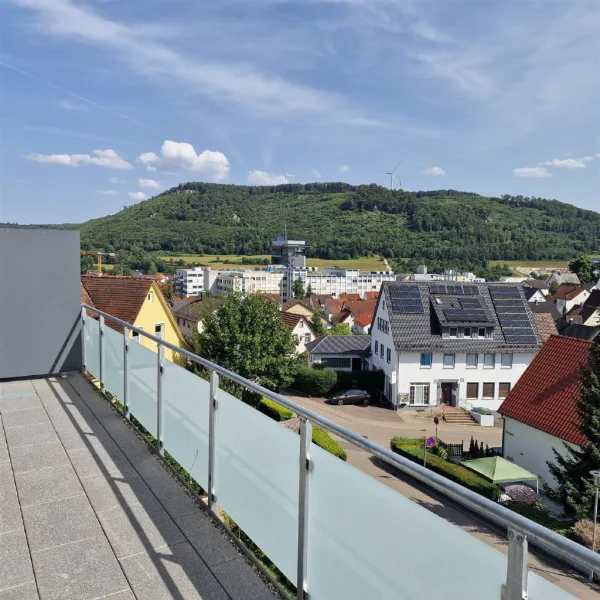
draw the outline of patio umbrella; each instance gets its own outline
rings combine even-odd
[[[536,494],[539,494],[539,485],[538,476],[507,460],[497,456],[464,461],[460,464],[479,474],[495,483],[503,483],[516,482],[536,480]]]

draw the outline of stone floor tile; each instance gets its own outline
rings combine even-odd
[[[59,441],[41,445],[23,446],[12,449],[11,458],[14,473],[24,473],[30,471],[63,465],[69,463],[69,459],[61,443]]]
[[[32,551],[42,550],[63,544],[74,542],[101,534],[102,531],[95,514],[86,496],[81,496],[76,498],[55,501],[22,508],[24,521],[29,545]]]
[[[10,429],[6,430],[6,437],[9,449],[15,447],[36,444],[42,444],[50,442],[58,441],[58,437],[51,423],[45,423]]]
[[[38,407],[34,408],[28,408],[19,410],[15,410],[3,413],[3,422],[5,430],[11,429],[15,427],[20,427],[28,425],[33,425],[49,423],[49,419],[47,414],[43,407]]]
[[[93,477],[87,477],[81,480],[81,482],[90,501],[95,511],[99,512],[108,510],[119,505],[123,506],[143,503],[145,499],[152,499],[153,495],[151,491],[141,478],[133,471],[124,477],[120,476],[105,477],[104,475],[100,475]]]
[[[0,464],[0,533],[10,532],[20,528],[23,526],[17,493],[14,481],[14,478],[10,462],[4,462]]]
[[[23,527],[10,532],[0,533],[0,558],[7,557],[10,555],[27,552],[28,548],[25,532]]]
[[[77,474],[80,478],[91,477],[101,475],[121,475],[131,471],[132,467],[118,447],[114,446],[108,452],[105,447],[88,448],[70,451],[69,457]]]
[[[130,589],[121,569],[104,535],[32,553],[36,577],[42,600],[89,600],[109,596]]]
[[[29,553],[27,550],[19,553],[14,553],[0,559],[0,590],[20,586],[35,581]]]
[[[7,589],[0,591],[0,600],[39,600],[39,596],[37,590],[37,586],[35,582],[31,582],[20,586]]]
[[[9,394],[3,395],[0,391],[0,413],[5,414],[10,411],[37,408],[44,408],[38,396],[34,391],[26,392],[26,395],[14,394]]]
[[[71,465],[67,464],[35,471],[14,474],[20,502],[22,507],[73,497],[84,493],[80,483]]]
[[[190,600],[230,600],[216,579],[188,543],[184,543],[160,549],[150,553],[146,552],[119,560],[138,600],[169,600],[176,598]]]
[[[164,546],[170,545],[185,541],[184,536],[166,512],[155,499],[128,506],[118,506],[98,513],[98,517],[105,532],[118,558]]]
[[[247,563],[243,557],[240,557],[235,560],[218,564],[211,567],[212,572],[232,600],[274,600],[277,596],[265,583],[251,565]]]

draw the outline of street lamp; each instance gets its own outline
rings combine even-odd
[[[596,530],[597,526],[598,504],[598,500],[600,484],[600,470],[593,470],[589,472],[592,477],[595,488],[594,518],[593,531],[592,547],[592,551],[595,552],[596,550]],[[590,580],[594,579],[593,578],[593,570],[590,574]]]

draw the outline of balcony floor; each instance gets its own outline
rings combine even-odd
[[[271,600],[277,598],[225,535],[104,399],[79,375],[73,374],[67,379],[46,379],[0,383],[0,600],[59,599],[87,600],[105,598],[116,600],[142,599]]]

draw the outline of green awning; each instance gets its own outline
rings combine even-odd
[[[532,480],[537,480],[538,476],[503,458],[497,456],[464,461],[460,464],[465,467],[480,474],[495,483],[499,483],[518,482]]]

